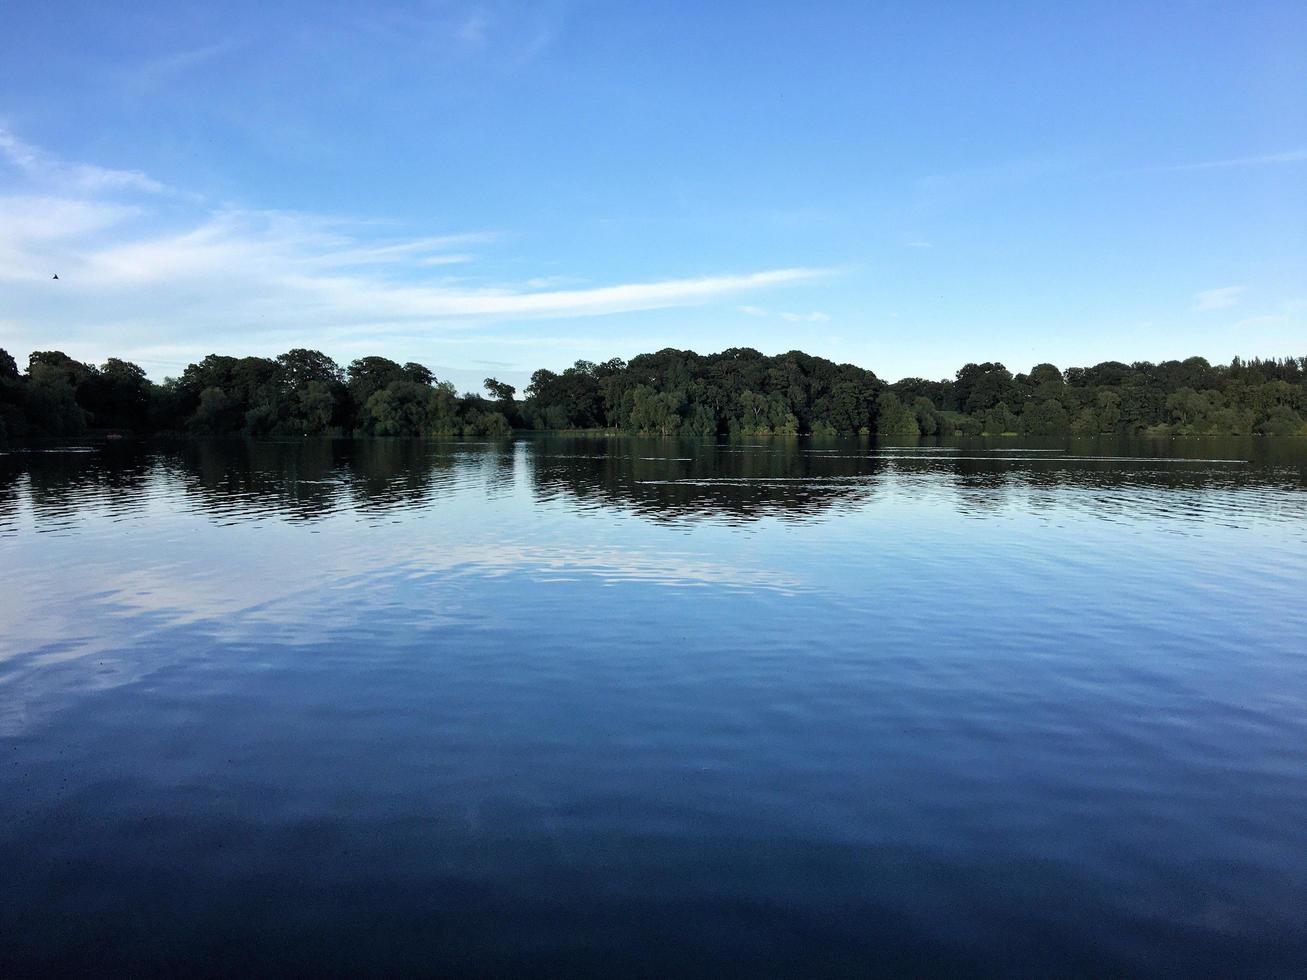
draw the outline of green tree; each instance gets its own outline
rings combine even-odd
[[[1064,435],[1070,431],[1070,419],[1063,405],[1052,397],[1038,402],[1032,401],[1027,404],[1020,420],[1020,431],[1027,435],[1042,436]]]
[[[276,360],[281,369],[282,382],[287,388],[294,389],[315,381],[328,385],[344,383],[344,373],[334,360],[322,352],[303,348],[296,348],[278,356]]]
[[[494,378],[486,378],[484,381],[484,386],[492,399],[501,402],[512,402],[516,393],[515,387],[501,382]]]
[[[403,367],[407,379],[415,383],[429,386],[436,384],[436,379],[433,373],[426,367],[416,362],[406,362]]]
[[[877,403],[876,433],[878,437],[916,439],[920,434],[916,413],[906,405],[893,392],[887,392],[879,396]]]
[[[970,363],[957,371],[953,389],[958,410],[974,414],[983,413],[1011,395],[1013,377],[1003,364],[996,362],[987,362],[982,364]]]
[[[1004,401],[999,403],[984,413],[984,432],[991,435],[1016,434],[1019,427],[1019,419]]]
[[[234,400],[221,388],[215,386],[204,389],[200,394],[199,404],[189,423],[191,431],[201,434],[222,434],[237,431],[243,418],[240,404]]]
[[[916,397],[912,403],[912,411],[915,417],[920,435],[931,436],[938,434],[942,429],[944,422],[943,418],[929,398],[923,397]]]
[[[152,385],[139,365],[116,358],[109,358],[97,373],[88,377],[82,387],[80,400],[90,412],[93,423],[97,426],[138,430],[146,428],[149,423]]]
[[[1049,363],[1042,363],[1032,368],[1029,377],[1029,381],[1032,387],[1038,391],[1042,389],[1047,390],[1058,391],[1066,385],[1061,370]]]
[[[836,432],[853,434],[869,431],[873,412],[872,408],[876,400],[876,393],[873,385],[853,380],[840,380],[833,384],[828,401],[828,407],[821,420]]]
[[[678,411],[680,399],[671,393],[658,393],[648,386],[640,385],[626,393],[627,404],[624,427],[640,433],[667,435],[673,434],[679,429],[681,421]]]
[[[366,428],[376,435],[389,436],[408,436],[430,434],[435,413],[433,403],[434,394],[431,387],[407,380],[395,380],[371,395],[366,404]]]
[[[414,380],[406,373],[405,368],[394,361],[383,357],[369,356],[352,360],[346,371],[348,388],[352,403],[358,406],[364,406],[373,394],[395,381],[404,380]]]
[[[1291,408],[1286,405],[1279,405],[1270,410],[1266,418],[1256,427],[1258,432],[1265,435],[1284,436],[1298,436],[1307,435],[1307,424],[1301,416]]]

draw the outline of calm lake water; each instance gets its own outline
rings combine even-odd
[[[898,448],[852,440],[731,443],[545,437],[506,443],[400,441],[127,445],[6,452],[0,467],[0,972],[205,972],[758,973],[866,972],[1302,974],[1307,968],[1307,440],[1035,444],[1004,440]]]

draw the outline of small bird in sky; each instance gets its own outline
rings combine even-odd
[[[52,277],[53,280],[58,280],[59,278],[57,274],[54,274]]]

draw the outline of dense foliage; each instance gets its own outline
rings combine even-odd
[[[508,435],[514,427],[544,429],[608,428],[660,435],[872,434],[895,438],[960,434],[1085,435],[1123,433],[1307,435],[1307,358],[1240,360],[1216,367],[1199,357],[1156,364],[1108,362],[1064,371],[1044,363],[1016,376],[999,363],[966,364],[952,379],[933,381],[912,377],[887,385],[868,370],[795,352],[770,357],[748,348],[706,355],[672,349],[600,363],[581,361],[561,372],[537,370],[520,401],[513,387],[488,377],[485,396],[458,392],[421,365],[365,356],[342,368],[322,352],[298,348],[274,358],[210,355],[157,385],[136,365],[112,357],[99,367],[79,362],[58,351],[35,351],[21,374],[13,357],[0,349],[0,438],[77,435],[88,429],[263,436],[311,435]]]
[[[876,400],[884,386],[871,371],[795,352],[769,358],[747,347],[705,356],[672,349],[636,356],[628,364],[616,359],[600,364],[580,361],[560,374],[543,369],[534,373],[521,411],[532,428],[575,428],[602,426],[642,433],[691,435],[868,432],[875,428]]]
[[[427,435],[442,434],[508,435],[512,429],[500,403],[473,395],[458,396],[451,384],[437,381],[428,369],[416,363],[401,365],[382,357],[359,358],[344,369],[320,352],[296,348],[274,359],[210,355],[159,386],[149,381],[138,367],[112,358],[100,368],[78,362],[59,352],[33,352],[26,373],[20,377],[12,357],[0,350],[0,436],[75,436],[88,428],[215,435],[281,436],[323,434]]]
[[[1122,363],[1113,361],[1061,371],[1052,364],[1038,364],[1027,374],[1013,375],[1000,363],[967,364],[949,381],[933,382],[910,377],[889,387],[902,413],[909,405],[916,410],[919,433],[941,432],[1044,435],[1091,435],[1150,431],[1164,434],[1307,435],[1307,358],[1234,360],[1228,365],[1212,365],[1199,356],[1180,361]],[[911,423],[904,421],[904,430],[911,434]]]

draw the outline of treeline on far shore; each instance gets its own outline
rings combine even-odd
[[[12,356],[0,348],[0,440],[75,436],[91,431],[268,437],[314,435],[469,435],[506,438],[515,429],[611,429],[634,433],[683,436],[871,434],[895,438],[980,434],[1067,435],[1132,434],[1307,435],[1307,357],[1235,360],[1215,366],[1200,357],[1158,363],[1113,361],[1062,370],[1049,363],[1015,375],[1000,363],[969,363],[943,381],[909,378],[887,385],[871,371],[794,351],[773,357],[741,347],[709,355],[672,349],[599,363],[581,361],[561,372],[537,370],[520,398],[514,387],[487,377],[484,394],[461,393],[420,364],[363,356],[343,368],[322,352],[297,348],[275,358],[210,355],[158,385],[138,365],[112,357],[100,366],[79,362],[58,351],[33,351],[23,372]]]

